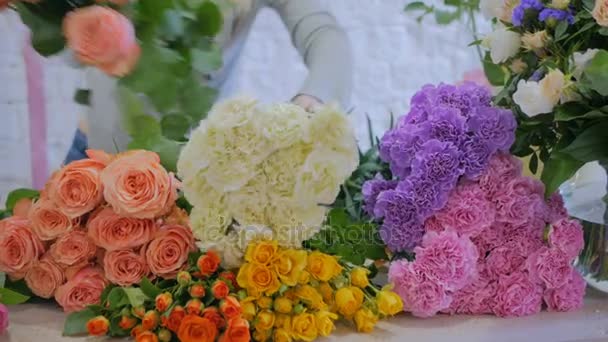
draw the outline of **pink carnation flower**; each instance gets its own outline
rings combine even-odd
[[[410,311],[414,316],[421,317],[429,317],[433,316],[440,311],[449,307],[452,299],[443,287],[436,282],[429,279],[425,274],[425,270],[421,269],[415,262],[410,262],[406,260],[399,260],[392,263],[389,269],[389,281],[394,284],[394,290],[402,299],[404,303],[404,311]]]
[[[547,290],[544,295],[544,300],[549,311],[559,311],[561,312],[579,310],[583,305],[583,298],[585,293],[586,283],[584,279],[577,271],[573,269],[571,277],[567,283],[556,289]]]
[[[497,194],[502,190],[507,182],[516,177],[521,175],[522,163],[519,159],[507,153],[498,152],[490,160],[487,168],[481,176],[479,180],[479,184],[486,194],[486,198],[493,200]]]
[[[526,266],[532,280],[540,284],[544,284],[547,289],[553,289],[561,287],[569,281],[571,277],[573,268],[571,264],[571,259],[563,252],[555,248],[542,247],[541,249],[529,256],[526,262]]]
[[[455,291],[462,288],[468,284],[476,274],[476,264],[479,256],[475,245],[466,237],[459,237],[457,233],[451,230],[439,233],[433,232],[427,232],[423,238],[422,245],[414,249],[416,256],[416,263],[422,268],[429,279],[437,283],[442,287],[449,291]]]
[[[4,333],[8,328],[9,322],[9,316],[8,309],[5,305],[1,304],[0,305],[0,335]]]
[[[548,213],[548,217],[547,219],[549,223],[552,223],[559,220],[564,219],[569,217],[567,210],[565,207],[563,199],[561,195],[557,191],[551,195],[551,196],[547,201]]]
[[[522,224],[516,225],[508,223],[503,224],[503,237],[505,241],[517,241],[527,247],[525,254],[527,255],[538,250],[543,244],[544,233],[546,225],[545,221],[539,218],[533,218]]]
[[[505,227],[506,223],[495,222],[492,226],[488,228],[483,231],[479,235],[472,239],[478,250],[480,256],[485,256],[489,252],[495,248],[499,247],[505,242],[504,235]]]
[[[508,275],[517,272],[524,271],[527,254],[524,254],[524,248],[515,241],[510,241],[504,245],[493,250],[489,254],[486,259],[486,263],[487,265],[486,270],[490,276],[497,280],[502,275]]]
[[[501,317],[513,317],[530,315],[540,312],[542,304],[542,288],[530,280],[524,272],[517,272],[510,275],[503,275],[499,277],[496,296],[496,302],[493,309],[494,314]]]
[[[485,229],[490,227],[494,221],[495,210],[493,204],[485,199],[483,190],[476,184],[471,183],[466,185],[460,185],[456,190],[451,193],[446,206],[435,215],[438,223],[445,228],[449,227],[453,229],[461,236],[475,237],[481,233]]]
[[[467,314],[476,315],[492,313],[492,309],[494,305],[497,287],[497,281],[492,280],[481,272],[480,272],[479,276],[472,282],[461,290],[457,291],[452,294],[453,299],[449,308],[442,311],[451,314]]]
[[[499,194],[496,199],[496,221],[508,223],[515,225],[523,225],[535,218],[545,216],[545,210],[544,203],[541,196],[535,194],[531,195],[523,195],[512,192],[504,192],[506,193]]]
[[[552,224],[552,228],[549,235],[549,244],[565,253],[569,257],[573,259],[581,252],[584,247],[584,240],[582,227],[579,221],[568,219],[563,219],[556,221]]]

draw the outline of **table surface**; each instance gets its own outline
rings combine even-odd
[[[457,341],[470,342],[503,342],[540,341],[544,342],[579,341],[608,341],[608,295],[589,289],[586,298],[585,308],[577,312],[565,313],[554,313],[544,312],[535,316],[505,319],[488,316],[453,316],[441,315],[427,319],[420,319],[404,314],[380,323],[373,334],[358,334],[344,324],[340,324],[336,332],[324,341],[409,341],[422,342],[426,341],[451,342]],[[69,338],[60,336],[65,314],[57,307],[50,304],[26,304],[10,307],[10,325],[7,333],[0,336],[0,342],[60,342],[65,341],[82,342],[95,340],[91,338]],[[125,341],[108,339],[103,341]]]

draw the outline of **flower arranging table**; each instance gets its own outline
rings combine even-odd
[[[543,312],[534,316],[510,319],[498,318],[491,316],[454,316],[440,315],[430,319],[421,319],[403,314],[387,321],[381,321],[375,331],[371,335],[360,334],[339,324],[337,332],[324,340],[329,341],[463,341],[471,342],[482,341],[502,342],[513,341],[608,341],[608,296],[588,288],[584,308],[580,311],[568,313],[559,313]],[[8,333],[0,337],[0,342],[31,342],[35,341],[56,342],[70,341],[77,342],[91,341],[86,338],[70,338],[61,336],[61,331],[65,316],[54,304],[26,304],[11,307],[11,320]],[[121,339],[111,340],[106,341],[122,341]]]

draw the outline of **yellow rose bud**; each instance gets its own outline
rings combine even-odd
[[[318,335],[318,332],[314,316],[309,313],[302,313],[292,317],[291,322],[291,330],[292,335],[296,340],[298,339],[306,341],[312,341],[316,339]]]
[[[361,306],[363,302],[364,294],[359,288],[351,286],[339,289],[336,293],[335,298],[336,303],[339,313],[347,317],[351,317]]]
[[[266,310],[259,312],[257,316],[256,317],[254,326],[256,330],[260,330],[262,331],[266,330],[270,330],[273,328],[275,321],[275,315],[272,311]]]
[[[257,310],[256,306],[254,302],[246,299],[247,300],[242,301],[241,303],[242,311],[242,317],[249,321],[252,321],[255,316],[257,312]]]
[[[310,280],[310,273],[306,271],[302,271],[299,275],[298,282],[300,284],[305,285],[303,284],[308,284]]]
[[[314,309],[318,309],[325,308],[326,304],[323,302],[323,298],[319,291],[313,287],[309,285],[302,285],[296,289],[296,297],[301,300]]]
[[[334,322],[338,317],[336,314],[328,311],[323,310],[315,313],[315,317],[317,329],[320,336],[329,336],[335,327]]]
[[[249,263],[241,266],[237,275],[237,284],[248,291],[249,295],[256,296],[264,294],[268,295],[272,295],[280,289],[281,285],[275,270],[269,265],[264,265],[256,263]]]
[[[329,304],[333,303],[334,299],[333,300],[334,295],[334,291],[330,284],[326,282],[321,282],[318,287],[318,291],[320,292],[322,296],[324,301]]]
[[[379,312],[383,315],[387,316],[391,316],[397,314],[403,310],[403,303],[401,297],[392,291],[386,290],[381,290],[377,295],[376,299]]]
[[[262,331],[258,330],[255,330],[253,334],[253,337],[254,341],[264,342],[265,341],[269,340],[271,336],[271,331],[267,330]]]
[[[360,288],[365,288],[370,285],[369,284],[368,276],[369,270],[366,269],[361,267],[358,267],[351,271],[351,284]]]
[[[268,297],[261,297],[257,299],[257,305],[262,309],[269,309],[272,307],[273,303],[273,302],[272,298]]]
[[[292,340],[291,336],[288,331],[282,328],[278,328],[280,329],[275,329],[273,335],[273,341],[276,342],[291,342]]]
[[[293,304],[291,300],[287,298],[283,297],[280,297],[274,300],[274,308],[277,312],[286,314],[291,312],[293,308]]]
[[[254,263],[254,262],[263,265],[269,265],[272,260],[277,253],[278,249],[278,243],[275,239],[270,241],[261,241],[254,243],[249,244],[245,255],[245,259],[247,262]]]
[[[309,253],[308,260],[307,270],[311,275],[315,279],[321,281],[328,281],[336,276],[341,273],[342,269],[335,257],[317,251]]]
[[[289,315],[283,314],[279,314],[277,315],[276,315],[274,327],[279,328],[290,329],[291,320],[291,316]]]
[[[358,332],[368,333],[372,332],[378,320],[378,318],[373,312],[366,308],[358,310],[355,314],[354,317]]]

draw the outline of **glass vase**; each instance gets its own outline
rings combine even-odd
[[[560,190],[567,208],[570,215],[580,220],[583,226],[585,239],[585,247],[577,261],[577,267],[586,279],[589,285],[603,292],[608,293],[608,212],[607,208],[608,198],[608,183],[607,179],[608,169],[608,164],[590,163],[581,168],[573,178],[562,186]]]

